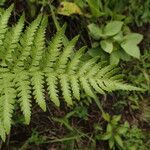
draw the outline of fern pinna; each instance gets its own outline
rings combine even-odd
[[[50,99],[56,106],[60,106],[59,96],[60,90],[65,100],[68,105],[73,105],[75,99],[80,100],[80,94],[81,88],[89,96],[92,98],[96,98],[95,93],[99,93],[104,94],[105,92],[109,92],[120,89],[127,90],[139,90],[138,88],[122,83],[121,75],[115,75],[119,71],[113,66],[106,66],[105,63],[99,63],[97,58],[93,58],[83,62],[81,58],[84,53],[85,47],[82,48],[75,53],[72,53],[74,47],[78,39],[78,36],[72,39],[65,47],[62,43],[64,32],[64,27],[61,28],[52,39],[50,43],[45,44],[45,33],[47,21],[47,18],[40,15],[24,30],[24,15],[20,18],[18,22],[15,26],[11,27],[7,25],[10,16],[14,6],[10,6],[7,10],[2,13],[0,17],[0,95],[0,136],[4,141],[7,133],[9,134],[11,127],[11,121],[13,116],[13,112],[15,108],[15,104],[20,104],[20,108],[23,113],[26,123],[29,124],[31,116],[31,105],[32,95],[39,106],[46,112],[46,102],[44,93],[46,84],[47,89]]]

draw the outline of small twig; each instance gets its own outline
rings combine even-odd
[[[2,149],[2,143],[3,143],[1,139],[0,141],[0,150]]]
[[[51,9],[52,18],[54,22],[55,26],[58,32],[60,30],[61,28],[61,27],[58,21],[57,20],[56,16],[54,12],[53,7],[51,4],[52,3],[49,3],[50,11]],[[63,43],[65,47],[69,41],[67,37],[66,38],[66,34],[65,36],[64,34]]]
[[[53,8],[54,7],[50,4],[52,3],[49,3],[50,11],[51,9],[52,18],[54,22],[55,26],[58,32],[61,28],[60,25],[56,18]]]
[[[22,147],[17,150],[26,150],[27,149],[29,145],[29,141],[28,140],[21,146]]]
[[[10,147],[9,146],[10,138],[10,134],[11,134],[10,132],[8,136],[7,135],[8,138],[7,143],[7,147]],[[8,148],[8,149],[9,149],[10,148]]]

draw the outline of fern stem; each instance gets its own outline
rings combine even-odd
[[[55,26],[58,32],[60,30],[61,28],[61,27],[58,21],[57,20],[56,16],[54,12],[53,7],[51,4],[52,3],[49,3],[50,11],[51,9],[52,18],[54,22]],[[69,41],[67,37],[65,35],[63,39],[63,44],[66,45],[67,45],[67,44]]]

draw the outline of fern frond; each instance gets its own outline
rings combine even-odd
[[[124,83],[122,80],[122,75],[118,74],[119,69],[114,66],[106,65],[105,61],[98,63],[99,57],[97,57],[83,61],[85,47],[81,48],[78,52],[72,53],[76,43],[78,39],[78,35],[64,46],[62,42],[64,35],[65,29],[65,25],[60,29],[52,39],[48,46],[46,45],[45,40],[45,33],[47,21],[45,16],[42,20],[42,15],[39,15],[36,20],[32,22],[30,26],[23,32],[24,22],[24,17],[23,15],[15,27],[8,27],[7,23],[11,13],[13,6],[11,6],[1,15],[0,22],[0,54],[2,62],[0,64],[0,136],[4,141],[6,136],[10,131],[12,119],[15,103],[20,103],[20,108],[23,113],[26,123],[29,124],[31,116],[31,101],[33,95],[37,104],[46,112],[45,88],[47,87],[47,91],[51,101],[57,106],[59,107],[60,105],[59,95],[62,95],[64,99],[68,106],[74,105],[76,99],[80,100],[81,92],[85,92],[87,96],[96,99],[96,93],[105,94],[108,92],[111,92],[115,90],[140,90],[142,89]]]

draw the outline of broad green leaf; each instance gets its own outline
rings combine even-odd
[[[125,121],[123,126],[127,128],[131,127],[130,126],[128,122],[129,121]]]
[[[140,59],[140,50],[138,46],[136,45],[131,41],[126,41],[128,42],[123,42],[121,45],[121,46],[127,54],[128,54],[133,57]]]
[[[118,134],[114,136],[116,142],[122,149],[123,147],[123,142],[120,136]]]
[[[120,32],[114,36],[113,37],[114,40],[118,42],[121,42],[123,39],[123,32]]]
[[[85,9],[83,8],[87,7],[87,5],[86,0],[81,0],[83,1],[79,0],[76,0],[74,1],[80,8]]]
[[[69,16],[75,14],[83,15],[81,14],[83,14],[81,10],[75,3],[69,2],[61,2],[59,8],[58,6],[57,12],[62,15]]]
[[[117,50],[118,51],[113,51],[110,56],[110,64],[115,65],[117,65],[118,64],[120,60],[119,51]]]
[[[115,143],[114,138],[110,138],[112,139],[109,139],[108,143],[109,141],[109,148],[112,149],[113,148]]]
[[[108,140],[113,136],[111,132],[107,132],[109,133],[106,133],[101,136],[101,140]]]
[[[129,33],[128,35],[124,36],[124,41],[129,41],[136,45],[140,43],[142,41],[143,37],[143,35],[136,33]]]
[[[118,134],[126,134],[127,130],[129,129],[123,126],[121,128],[120,126],[117,130]]]
[[[95,24],[93,23],[89,25],[88,24],[88,28],[90,32],[90,34],[95,40],[99,40],[100,38],[104,36],[102,32],[102,29]]]
[[[93,57],[101,56],[100,57],[103,62],[104,61],[109,58],[108,57],[109,54],[104,52],[101,48],[100,45],[98,47],[92,48],[88,50],[87,54]]]
[[[100,47],[94,47],[96,48],[92,48],[88,50],[88,54],[93,57],[100,56],[101,56],[101,54]]]
[[[112,132],[112,125],[109,123],[107,126],[107,132]]]
[[[101,47],[105,52],[110,53],[113,51],[113,43],[111,41],[107,40],[102,40],[100,43]]]
[[[117,51],[119,58],[125,61],[129,61],[131,58],[130,54],[129,56],[123,49],[121,50],[119,50]]]
[[[137,150],[137,146],[135,145],[132,146],[128,147],[127,146],[128,150]]]
[[[123,25],[123,22],[119,21],[112,21],[108,23],[104,28],[104,34],[107,36],[112,36],[120,32]]]
[[[109,122],[110,120],[110,115],[107,113],[103,113],[102,116],[105,120]]]
[[[121,115],[114,115],[112,118],[113,123],[114,122],[117,122],[121,120]]]

